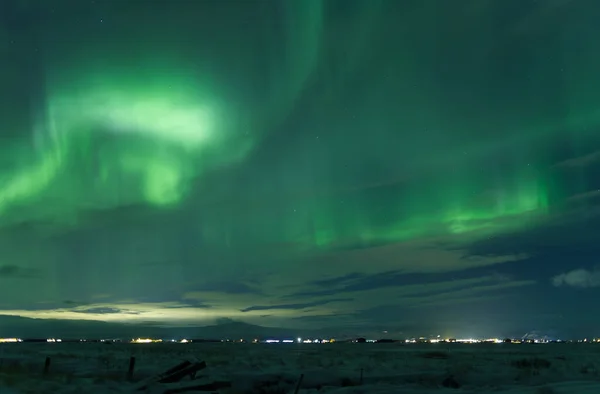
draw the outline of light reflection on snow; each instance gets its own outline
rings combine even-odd
[[[571,343],[538,345],[454,344],[376,344],[363,346],[351,343],[339,343],[322,346],[285,345],[277,346],[243,343],[233,345],[190,343],[186,346],[166,341],[155,346],[142,346],[126,343],[69,343],[0,345],[0,354],[4,365],[0,372],[0,393],[49,392],[60,394],[73,393],[130,393],[133,386],[124,378],[131,355],[137,358],[135,378],[139,380],[158,374],[183,360],[200,358],[208,363],[210,378],[232,380],[234,392],[255,392],[257,387],[269,381],[286,393],[293,390],[300,374],[305,374],[300,393],[319,393],[318,387],[328,387],[327,393],[340,394],[365,393],[387,393],[432,394],[441,392],[441,380],[450,375],[471,392],[486,393],[492,388],[495,393],[522,394],[535,392],[532,388],[549,387],[547,392],[577,394],[597,393],[600,387],[595,374],[590,372],[596,363],[597,343]],[[535,373],[520,368],[518,362],[525,359],[541,359],[550,362],[549,368],[537,368]],[[51,358],[50,374],[43,378],[41,372],[46,356]],[[356,384],[362,372],[364,378],[363,387],[343,386],[342,382]],[[428,357],[432,353],[445,357]]]

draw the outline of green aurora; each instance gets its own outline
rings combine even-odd
[[[220,164],[231,165],[242,162],[260,139],[247,137],[243,126],[227,118],[227,108],[214,92],[201,83],[195,86],[193,77],[163,76],[160,68],[150,68],[137,77],[131,74],[77,71],[76,75],[83,75],[66,86],[47,85],[46,107],[33,126],[39,142],[27,161],[18,156],[19,164],[3,174],[0,210],[10,217],[11,208],[34,211],[46,201],[57,201],[73,210],[100,207],[105,208],[142,202],[161,210],[184,203],[194,183],[202,184],[202,174]],[[411,186],[410,191],[390,189],[381,202],[380,190],[361,192],[349,198],[347,205],[339,204],[339,196],[314,198],[304,207],[309,217],[298,222],[286,219],[272,224],[274,231],[265,231],[267,239],[282,237],[287,241],[307,241],[315,246],[324,247],[355,237],[365,243],[395,242],[434,234],[476,232],[485,235],[530,223],[521,219],[524,214],[540,220],[549,212],[551,201],[557,202],[561,186],[551,188],[552,169],[549,162],[527,163],[512,171],[501,171],[497,176],[483,172],[466,161],[441,179],[434,176]],[[270,228],[268,223],[256,223],[262,228]]]
[[[499,4],[453,6],[419,2],[350,1],[342,13],[337,1],[249,2],[234,12],[212,1],[185,9],[180,3],[143,11],[133,2],[106,1],[89,12],[81,6],[63,4],[65,10],[41,23],[24,23],[23,43],[6,38],[1,47],[3,106],[0,119],[0,226],[8,230],[29,223],[44,242],[80,231],[88,235],[101,226],[118,228],[137,218],[114,213],[136,208],[172,224],[183,217],[189,221],[174,230],[182,240],[178,253],[198,254],[188,259],[208,265],[224,256],[243,263],[207,275],[224,276],[270,258],[292,261],[337,251],[440,240],[461,245],[550,225],[572,206],[572,197],[596,191],[593,175],[559,163],[594,153],[600,124],[599,44],[582,40],[582,24],[566,22],[558,30],[551,27],[560,14],[530,4],[524,13],[537,22],[526,28],[524,15],[504,24]],[[14,2],[14,14],[26,21],[34,11],[46,16],[46,7]],[[56,281],[47,287],[47,298],[75,298]],[[67,247],[58,243],[47,246],[56,267],[61,266]],[[513,0],[504,13],[511,16],[520,6]],[[137,268],[118,267],[122,275],[133,276]],[[2,35],[17,37],[6,23]],[[585,19],[585,10],[573,9],[572,14]],[[140,255],[129,259],[151,260],[154,256]],[[393,21],[401,8],[402,23]],[[88,218],[104,217],[100,225]],[[53,229],[44,233],[42,223]]]

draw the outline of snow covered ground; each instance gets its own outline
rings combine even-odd
[[[293,393],[301,374],[303,378],[299,393],[330,393],[334,394],[375,393],[427,394],[432,393],[461,393],[560,394],[600,393],[600,344],[545,344],[527,345],[505,344],[283,344],[112,344],[78,343],[34,344],[0,344],[0,394],[33,393],[81,394],[104,393],[163,393],[165,385],[150,384],[147,389],[135,391],[142,381],[162,372],[184,360],[205,360],[208,367],[197,375],[197,382],[230,381],[233,387],[220,389],[220,393]],[[137,359],[132,383],[126,377],[131,355]],[[44,364],[47,356],[51,358],[48,373],[44,375]],[[190,384],[189,378],[185,378],[182,384]]]

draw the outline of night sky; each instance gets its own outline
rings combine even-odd
[[[27,317],[199,327],[228,319],[278,327],[361,327],[398,333],[481,336],[538,331],[564,335],[599,332],[600,315],[593,313],[600,299],[600,26],[600,3],[595,0],[402,0],[145,0],[1,0],[0,11],[0,314]]]

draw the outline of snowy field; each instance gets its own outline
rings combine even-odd
[[[107,344],[84,343],[28,344],[0,344],[0,394],[31,393],[156,393],[201,392],[184,390],[186,386],[230,381],[231,386],[203,392],[236,393],[293,393],[302,374],[299,393],[398,393],[402,394],[455,393],[565,394],[600,393],[600,344],[544,344],[528,345],[506,344],[277,344]],[[153,377],[184,361],[206,361],[207,367],[198,372],[194,380],[187,376],[177,383],[157,383]],[[126,377],[131,356],[136,360],[133,379]],[[44,374],[47,356],[51,363]]]

